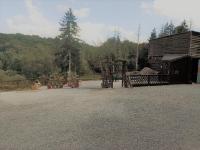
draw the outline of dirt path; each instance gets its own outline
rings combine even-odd
[[[139,150],[194,150],[199,149],[200,145],[200,85],[184,85],[144,87],[129,89],[118,88],[112,89],[101,89],[99,80],[98,81],[82,82],[80,89],[62,89],[48,90],[44,89],[36,91],[22,91],[4,92],[0,93],[0,149],[4,150],[8,149],[21,150],[37,149],[38,150],[90,150],[130,150],[134,149]],[[116,87],[119,87],[120,83],[117,83]]]

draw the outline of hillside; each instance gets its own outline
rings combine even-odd
[[[36,78],[43,75],[50,75],[54,73],[58,73],[61,71],[57,67],[55,63],[55,54],[59,49],[60,40],[57,38],[42,38],[38,36],[34,36],[19,34],[4,34],[0,33],[0,70],[7,71],[11,71],[26,77],[27,78]],[[134,69],[135,59],[135,52],[138,44],[128,41],[122,41],[118,38],[114,37],[110,38],[100,46],[92,46],[82,42],[78,44],[80,44],[80,69],[79,71],[80,75],[95,73],[100,73],[100,63],[103,59],[108,57],[112,59],[121,58],[127,60],[130,69]],[[141,55],[140,62],[139,62],[142,68],[145,65],[147,57],[147,48],[146,44],[140,44],[140,51]]]
[[[0,34],[0,69],[3,70],[13,70],[20,74],[22,74],[26,76],[27,77],[32,77],[39,76],[43,74],[48,74],[52,73],[55,69],[54,60],[54,54],[56,50],[57,46],[57,39],[51,39],[41,38],[38,36],[33,36],[18,34]]]

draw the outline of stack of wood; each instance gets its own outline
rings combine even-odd
[[[56,88],[63,88],[64,83],[65,81],[63,77],[59,75],[52,75],[49,80],[47,84],[47,88],[49,89]]]
[[[72,75],[68,77],[67,82],[68,83],[64,84],[64,87],[77,88],[79,88],[79,80],[77,75]]]
[[[147,67],[143,68],[139,73],[141,75],[157,75],[159,72]]]

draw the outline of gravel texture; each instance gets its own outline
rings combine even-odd
[[[81,83],[81,88],[77,89],[50,89],[52,90],[43,89],[35,91],[24,91],[0,92],[0,150],[134,150],[196,150],[200,148],[200,85],[177,85],[163,86],[141,87],[133,88],[129,89],[119,88],[120,82],[116,84],[114,89],[100,89],[100,81],[88,81]]]

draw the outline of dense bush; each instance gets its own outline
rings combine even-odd
[[[9,70],[6,71],[0,70],[0,81],[12,81],[25,80],[25,77],[16,73],[15,71]]]
[[[10,70],[6,71],[0,70],[0,90],[11,90],[22,89],[26,89],[31,87],[31,81],[25,80],[27,79],[23,76],[18,74],[14,71]]]

